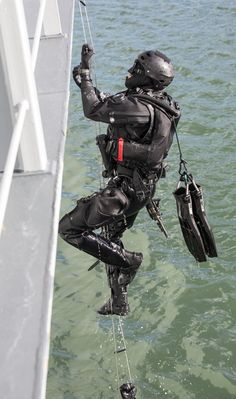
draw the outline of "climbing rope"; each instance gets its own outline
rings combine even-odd
[[[127,349],[121,318],[122,317],[118,316],[118,333],[120,334],[121,348],[119,348],[117,342],[118,338],[115,330],[115,326],[114,315],[111,315],[112,327],[112,333],[113,337],[115,358],[116,363],[117,385],[118,383],[117,393],[120,398],[119,393],[120,391],[123,398],[121,386],[120,385],[121,379],[119,373],[118,361],[118,357],[121,353],[125,354],[126,365],[128,373],[129,378],[129,382],[127,384],[123,384],[123,386],[127,385],[131,385],[133,380],[131,374],[130,363],[128,358]],[[79,7],[81,20],[84,39],[85,43],[90,43],[95,52],[95,49],[90,22],[87,9],[87,5],[85,1],[79,0]],[[94,78],[95,85],[97,88],[97,81],[96,72],[95,61],[93,58],[93,67],[92,71]],[[106,238],[110,238],[108,225],[102,228],[102,232]],[[101,125],[99,121],[96,125],[96,136],[101,133]],[[90,267],[90,271],[96,265],[99,261]],[[102,184],[100,179],[100,189]],[[100,173],[100,178],[101,180],[102,173]],[[130,396],[124,396],[128,398]]]
[[[91,25],[87,9],[87,5],[85,1],[79,0],[79,5],[80,15],[83,33],[84,39],[84,43],[91,44],[92,48],[95,53],[95,50],[93,38],[91,29]],[[97,87],[97,80],[96,71],[95,58],[93,57],[91,70],[95,84],[95,87]],[[103,166],[101,161],[99,165],[99,175],[100,189],[105,186],[104,185],[104,179],[102,176],[102,172]],[[101,134],[101,123],[99,122],[95,124],[95,138],[99,135]]]
[[[126,365],[126,369],[128,373],[129,378],[129,382],[122,385],[132,385],[133,387],[133,378],[132,378],[130,365],[127,350],[127,346],[124,334],[121,316],[118,316],[118,320],[114,315],[111,316],[112,326],[112,331],[114,346],[115,361],[116,367],[117,390],[117,392],[119,392],[121,387],[121,384],[123,376],[121,376],[119,372],[118,357],[120,357],[122,353],[123,354],[125,355]],[[124,365],[121,361],[121,368],[124,369]],[[115,321],[117,324],[117,330],[116,332],[115,325]],[[124,396],[128,398],[130,396]],[[119,345],[118,343],[119,340]]]
[[[174,119],[173,118],[173,123],[175,131],[176,138],[178,147],[180,161],[179,164],[179,169],[180,181],[185,182],[187,185],[187,182],[192,181],[192,175],[190,174],[189,173],[187,169],[187,161],[184,161],[179,138],[177,131],[177,127]]]
[[[122,351],[124,352],[126,360],[127,368],[129,376],[129,380],[132,384],[133,380],[131,373],[130,365],[127,352],[127,347],[124,334],[122,323],[121,316],[119,316],[119,327],[121,334],[122,339],[123,347]]]
[[[131,373],[131,369],[127,351],[127,346],[124,333],[121,316],[118,316],[118,333],[116,333],[115,328],[115,320],[114,322],[115,315],[111,315],[112,327],[112,332],[114,345],[114,349],[116,368],[116,374],[118,387],[118,391],[120,390],[121,376],[120,378],[119,372],[118,361],[118,357],[121,353],[125,355],[126,364],[126,368],[128,372],[129,379],[129,383],[131,384],[133,383],[133,379]],[[105,225],[102,229],[104,236],[108,239],[110,239],[109,225]],[[120,337],[120,348],[118,345],[118,337]]]
[[[116,354],[115,358],[116,368],[117,387],[117,393],[119,392],[119,388],[120,384],[119,383],[120,379],[119,375],[118,362],[117,351],[118,345],[117,345],[115,329],[114,317],[112,314],[111,318],[112,322],[112,330],[114,346],[114,353]]]
[[[79,0],[79,4],[80,14],[83,32],[84,38],[84,42],[89,44],[90,43],[95,53],[95,48],[93,38],[91,29],[91,25],[88,14],[87,7],[85,1]],[[93,73],[95,85],[97,86],[96,68],[95,64],[95,60],[93,58]],[[88,35],[87,37],[86,30],[88,30]],[[86,19],[86,23],[85,25],[85,21]],[[83,4],[83,9],[82,7]]]
[[[85,43],[87,43],[87,39],[85,27],[84,21],[82,8],[81,4],[83,4],[83,5],[86,9],[86,5],[83,1],[79,1],[79,5],[81,20],[83,32]]]

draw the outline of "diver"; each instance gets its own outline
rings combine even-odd
[[[61,219],[59,226],[59,234],[67,242],[78,249],[91,255],[106,265],[106,270],[111,291],[111,298],[97,311],[104,315],[111,314],[126,315],[129,311],[127,292],[128,285],[132,282],[143,260],[143,253],[130,251],[124,248],[121,238],[126,229],[131,228],[140,210],[149,204],[155,193],[156,185],[159,179],[165,175],[164,161],[172,144],[174,132],[180,117],[179,105],[164,90],[174,79],[174,71],[173,66],[169,58],[159,51],[153,50],[143,52],[139,55],[130,69],[125,81],[126,90],[113,95],[106,95],[94,87],[90,73],[90,65],[93,49],[87,44],[83,44],[81,54],[81,63],[73,69],[73,77],[75,82],[81,90],[83,109],[85,117],[108,124],[107,133],[97,137],[97,143],[101,152],[105,170],[103,174],[108,180],[105,188],[101,189],[89,196],[78,200],[75,208]]]

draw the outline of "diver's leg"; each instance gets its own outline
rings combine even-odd
[[[100,236],[91,231],[79,231],[74,229],[66,230],[68,231],[63,230],[65,224],[70,225],[70,218],[68,214],[60,223],[60,236],[67,242],[73,246],[85,252],[103,262],[111,264],[121,268],[124,274],[128,274],[129,272],[137,269],[140,265],[142,261],[142,254],[137,252],[132,252],[124,249],[110,240]]]
[[[93,228],[96,228],[96,223],[92,228],[93,220],[95,220],[98,226],[97,227],[107,224],[110,221],[114,219],[114,217],[110,218],[101,214],[97,211],[101,195],[99,196],[94,195],[82,201],[78,201],[76,208],[62,218],[59,224],[59,234],[64,240],[73,246],[97,258],[106,264],[111,264],[115,266],[120,267],[124,274],[137,269],[140,265],[142,261],[142,253],[130,252],[111,240],[93,232]],[[89,225],[88,222],[88,217],[89,219]]]
[[[108,281],[109,286],[111,290],[111,296],[108,300],[98,311],[98,313],[103,315],[116,314],[122,316],[128,315],[130,308],[128,302],[128,297],[127,286],[121,286],[118,282],[119,275],[120,271],[117,267],[110,265],[106,265],[106,270]]]
[[[128,301],[128,285],[133,279],[138,269],[129,272],[129,275],[125,274],[126,280],[124,282],[124,275],[119,267],[116,267],[106,263],[106,271],[108,280],[108,284],[111,290],[111,296],[108,300],[97,312],[103,315],[115,314],[119,315],[124,316],[128,314],[130,309]],[[137,214],[135,214],[119,223],[115,223],[108,225],[106,231],[106,235],[110,237],[114,241],[123,247],[122,241],[120,239],[124,231],[132,226]]]
[[[108,278],[108,282],[111,289],[111,296],[107,302],[100,308],[98,312],[103,315],[114,314],[124,315],[128,313],[129,309],[128,298],[128,286],[134,279],[138,269],[138,267],[131,269],[122,269],[118,267],[115,268],[107,263],[106,268]],[[149,199],[149,196],[144,198],[142,202],[137,198],[135,191],[130,188],[126,180],[126,189],[130,191],[132,200],[130,202],[129,206],[124,215],[123,219],[112,223],[107,226],[107,233],[112,241],[122,240],[120,240],[125,230],[131,228],[139,212],[146,204]],[[149,195],[153,197],[155,190],[155,185],[150,185]]]

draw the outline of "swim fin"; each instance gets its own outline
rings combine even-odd
[[[190,252],[195,258],[199,262],[203,262],[207,260],[204,245],[198,227],[194,218],[193,211],[192,200],[189,189],[189,184],[187,183],[185,187],[181,186],[179,181],[177,188],[173,193],[176,201],[178,218],[186,245]]]
[[[215,241],[212,230],[208,222],[205,211],[204,204],[202,187],[200,185],[196,184],[194,180],[191,181],[193,182],[189,184],[189,189],[192,201],[192,206],[194,218],[199,230],[204,246],[206,254],[210,257],[217,257],[217,251]]]

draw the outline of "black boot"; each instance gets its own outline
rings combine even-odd
[[[143,257],[142,253],[135,252],[131,252],[123,248],[119,245],[103,237],[92,232],[84,232],[78,236],[68,235],[61,237],[63,238],[72,245],[95,257],[106,264],[110,264],[119,267],[124,274],[128,274],[131,272],[136,272],[142,261]]]
[[[137,272],[138,268],[139,267],[134,268],[130,267],[131,268],[122,268],[118,278],[118,282],[121,287],[124,287],[130,284],[133,280]]]
[[[128,300],[127,286],[121,286],[118,282],[119,274],[119,270],[117,267],[110,265],[106,265],[106,270],[108,278],[108,283],[111,289],[111,297],[98,311],[99,314],[106,315],[114,314],[124,316],[128,314],[130,309],[129,307]]]
[[[126,296],[119,296],[121,297],[115,299],[119,300],[117,302],[117,304],[114,300],[115,297],[113,296],[110,298],[108,300],[97,312],[102,315],[110,315],[114,314],[122,316],[127,316],[130,310],[129,303],[128,305],[127,300],[126,298],[127,294],[126,292]],[[123,302],[123,303],[120,302],[124,301]]]

